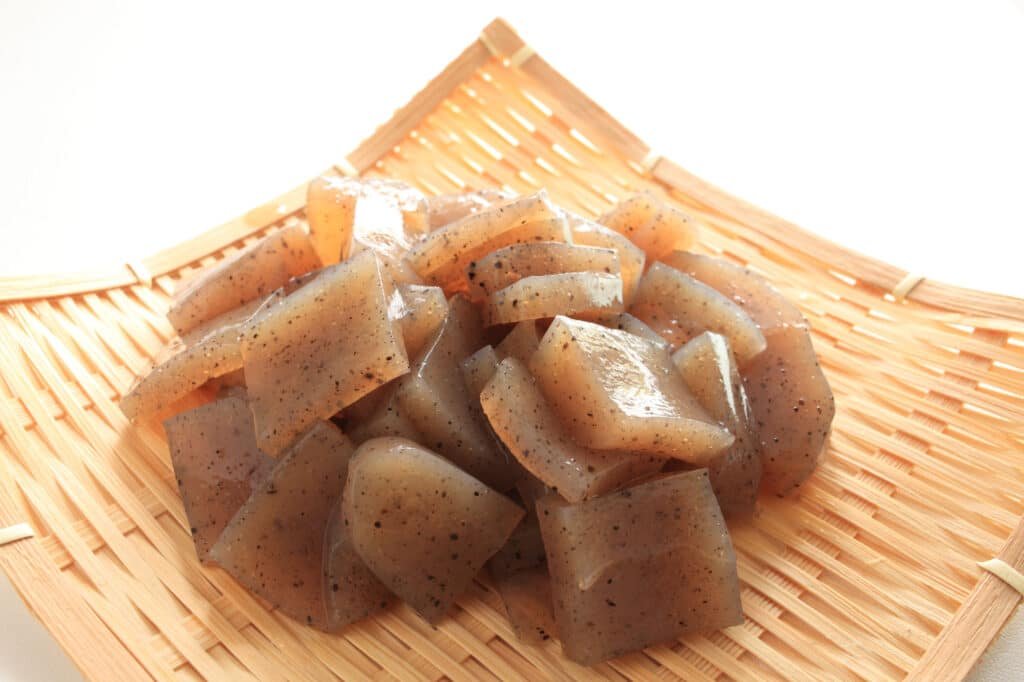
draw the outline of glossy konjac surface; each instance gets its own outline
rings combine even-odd
[[[359,447],[349,466],[349,474],[343,497],[343,508],[355,550],[380,581],[432,623],[440,620],[488,559],[502,547],[524,514],[522,508],[440,456],[412,442],[394,438],[370,440]]]

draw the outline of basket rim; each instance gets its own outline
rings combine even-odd
[[[373,167],[382,156],[406,137],[454,88],[494,56],[522,69],[570,106],[570,110],[587,114],[602,142],[645,171],[668,190],[682,192],[711,209],[743,219],[766,238],[783,243],[867,285],[896,296],[948,311],[1024,322],[1024,298],[943,283],[912,273],[828,240],[738,198],[697,177],[669,159],[654,154],[651,148],[570,82],[535,52],[504,19],[498,18],[487,25],[476,40],[383,125],[329,170],[348,175],[360,174]],[[72,272],[0,276],[0,303],[81,294],[141,284],[150,285],[154,278],[166,275],[264,229],[305,208],[305,182],[257,208],[178,245],[129,263]]]

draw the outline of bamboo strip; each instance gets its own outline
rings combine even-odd
[[[926,681],[959,680],[966,676],[981,655],[1002,629],[1021,600],[1021,594],[995,576],[984,573],[965,603],[911,672],[908,679]],[[1016,529],[998,556],[1019,571],[1024,567],[1024,521]]]

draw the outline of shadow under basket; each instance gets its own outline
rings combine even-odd
[[[1024,565],[1024,301],[935,283],[838,247],[726,194],[657,155],[532,51],[504,22],[497,20],[404,108],[330,172],[401,177],[429,194],[497,186],[523,193],[546,187],[558,204],[592,217],[628,193],[648,189],[696,214],[707,224],[699,249],[760,270],[799,305],[813,326],[813,340],[836,396],[837,413],[828,455],[811,479],[791,499],[761,499],[755,520],[733,526],[746,622],[721,632],[695,635],[586,669],[567,661],[554,640],[537,647],[517,643],[495,591],[482,578],[435,629],[403,605],[330,636],[275,613],[218,569],[201,567],[196,560],[160,424],[130,425],[116,402],[173,332],[163,315],[177,281],[282,225],[303,222],[304,186],[175,248],[126,267],[85,273],[0,280],[0,528],[26,522],[35,535],[0,546],[0,564],[29,606],[88,679],[188,678],[331,679],[721,679],[960,679],[997,635],[1022,596],[976,563],[997,557],[1020,570]]]

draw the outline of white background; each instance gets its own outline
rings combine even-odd
[[[485,2],[294,2],[268,7],[244,3],[39,2],[0,0],[0,276],[121,263],[152,253],[244,212],[337,161],[439,71],[496,15],[506,16],[536,50],[656,149],[707,180],[811,230],[917,273],[966,286],[1024,295],[1020,263],[1024,226],[1024,0],[943,2],[617,3],[607,12],[590,3],[519,2],[502,6]],[[65,665],[7,590],[1,597],[0,679],[60,679]]]

